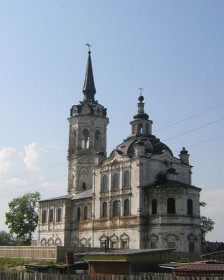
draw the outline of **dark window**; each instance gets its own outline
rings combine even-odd
[[[49,222],[53,222],[54,220],[54,210],[52,209],[50,209],[49,214]]]
[[[157,200],[156,199],[152,199],[152,214],[157,214]]]
[[[102,217],[107,217],[107,202],[103,202],[102,207]]]
[[[193,215],[193,203],[192,199],[188,199],[187,202],[187,214],[189,215]]]
[[[195,249],[194,248],[194,242],[193,241],[189,241],[189,252],[192,253],[193,253]]]
[[[88,210],[88,208],[86,207],[84,207],[84,220],[87,220]]]
[[[47,211],[48,210],[44,209],[42,211],[42,223],[46,223],[47,221]]]
[[[81,214],[81,210],[79,206],[77,209],[77,220],[80,221]]]
[[[86,190],[86,183],[84,182],[83,181],[82,186],[83,190]]]
[[[112,188],[113,190],[117,190],[119,187],[119,180],[118,173],[114,173],[112,177]]]
[[[103,175],[102,180],[102,190],[103,192],[108,191],[108,179],[107,175]]]
[[[118,208],[118,201],[114,201],[113,203],[112,214],[113,217],[117,217],[119,213]]]
[[[58,222],[62,221],[62,209],[61,208],[57,208],[56,217],[56,221]]]
[[[98,129],[95,133],[95,147],[96,151],[101,151],[101,134],[99,130]]]
[[[124,216],[129,216],[130,213],[129,208],[130,210],[129,205],[129,199],[125,199],[124,202]]]
[[[174,198],[168,198],[167,203],[167,213],[170,214],[175,214],[176,213],[175,200]]]
[[[124,174],[124,186],[123,184],[124,188],[126,187],[129,187],[130,186],[129,179],[129,171],[125,171]]]

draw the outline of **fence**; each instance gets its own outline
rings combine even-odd
[[[197,280],[223,280],[224,276],[201,276],[203,277],[195,276],[189,276],[191,277],[186,276],[176,277],[171,274],[167,273],[150,273],[139,275],[129,275],[131,276],[123,275],[98,276],[80,275],[58,275],[52,274],[32,273],[28,273],[22,272],[14,273],[0,272],[0,280],[143,280]]]
[[[27,260],[27,261],[34,260],[39,261],[62,262],[65,260],[65,256],[66,252],[79,253],[81,253],[93,251],[102,251],[102,249],[98,248],[76,247],[72,247],[68,248],[63,246],[53,247],[49,247],[27,246],[0,246],[0,258],[13,258]]]

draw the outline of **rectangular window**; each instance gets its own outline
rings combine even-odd
[[[49,214],[49,222],[53,222],[54,220],[54,209],[50,209]]]
[[[42,223],[46,223],[47,221],[47,211],[48,210],[44,209],[42,211]]]
[[[56,220],[57,222],[61,222],[62,220],[62,209],[61,208],[57,208],[57,213]]]
[[[190,241],[189,244],[189,252],[192,253],[193,253],[195,249],[194,248],[194,242]]]

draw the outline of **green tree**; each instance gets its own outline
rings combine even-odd
[[[6,224],[7,224],[11,234],[16,234],[17,238],[17,244],[23,245],[27,244],[31,245],[32,234],[35,230],[37,226],[38,220],[38,214],[37,210],[38,202],[40,198],[40,193],[38,192],[31,193],[29,192],[20,197],[15,198],[10,202],[8,204],[9,208],[9,212],[5,213],[6,219]]]
[[[202,251],[206,252],[206,240],[205,238],[207,233],[212,231],[214,228],[215,222],[211,219],[209,217],[201,216],[201,234],[200,232],[201,237],[201,241]],[[200,202],[200,206],[202,207],[206,207],[204,206],[208,205],[204,202]]]
[[[15,240],[14,242],[12,235],[9,233],[7,233],[7,232],[2,230],[1,232],[0,230],[0,246],[8,246],[13,245],[15,244]]]

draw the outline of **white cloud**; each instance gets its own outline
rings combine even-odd
[[[8,147],[0,149],[0,172],[7,173],[9,170],[12,164],[12,157],[16,151],[16,149],[12,147]]]
[[[39,170],[40,168],[38,161],[39,159],[39,155],[42,150],[37,146],[37,143],[32,143],[27,146],[24,147],[25,152],[24,156],[24,160],[23,161],[28,171],[33,172]]]

